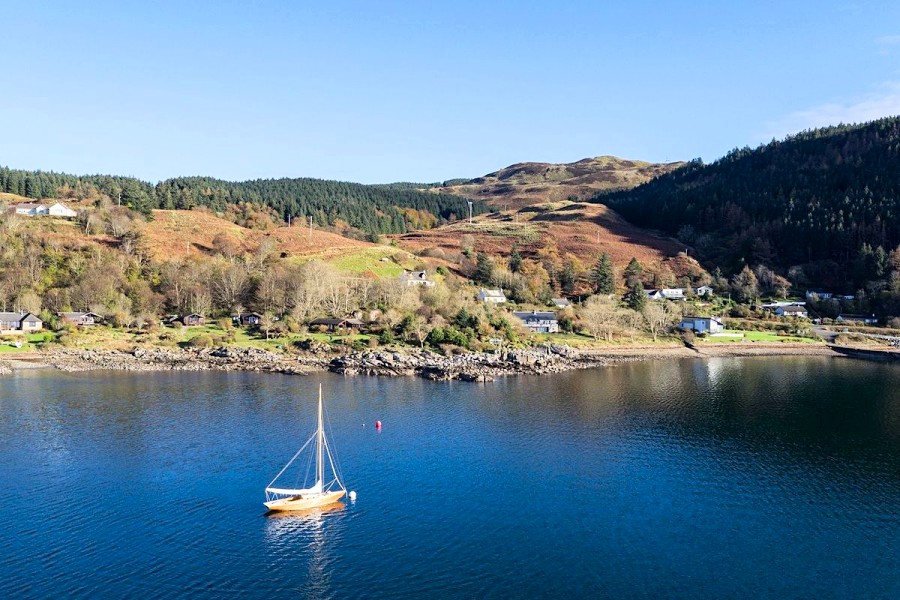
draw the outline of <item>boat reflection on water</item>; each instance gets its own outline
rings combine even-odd
[[[335,595],[331,585],[330,576],[337,553],[336,548],[340,543],[344,528],[343,523],[346,512],[346,505],[340,501],[326,506],[300,511],[269,511],[265,513],[265,538],[267,549],[271,552],[274,562],[284,561],[294,564],[298,556],[304,557],[308,565],[306,580],[302,592],[303,597],[322,598]]]
[[[300,525],[313,523],[322,524],[327,517],[343,513],[346,508],[346,504],[340,501],[321,507],[313,508],[288,512],[284,511],[272,510],[267,511],[262,515],[269,521],[294,524],[291,528],[294,531],[301,529]]]

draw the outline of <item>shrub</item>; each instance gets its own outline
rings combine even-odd
[[[188,345],[192,347],[211,347],[215,344],[211,336],[207,334],[200,334],[188,341]]]

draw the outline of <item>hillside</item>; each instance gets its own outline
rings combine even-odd
[[[270,255],[296,262],[319,259],[332,264],[344,271],[393,276],[399,274],[405,265],[408,269],[417,260],[412,255],[398,248],[351,239],[331,232],[303,227],[284,227],[262,230],[245,228],[218,217],[207,211],[154,210],[151,220],[130,225],[135,234],[135,245],[153,263],[157,264],[188,259],[203,260],[223,254],[238,256],[257,253],[262,246]],[[33,240],[45,247],[60,250],[66,253],[95,251],[99,248],[112,252],[125,252],[121,239],[106,230],[88,233],[82,224],[70,220],[24,217],[19,219],[15,230],[18,236]]]
[[[346,238],[334,233],[303,227],[282,227],[266,231],[244,228],[204,211],[154,210],[153,217],[142,230],[145,243],[152,256],[159,260],[211,254],[218,240],[231,242],[240,253],[255,251],[264,240],[268,240],[274,252],[296,257],[309,257],[314,256],[324,258],[338,256],[360,249],[373,248],[375,244]]]
[[[755,149],[738,149],[708,166],[697,161],[631,190],[597,195],[593,200],[606,204],[636,225],[660,230],[691,244],[711,263],[733,272],[745,264],[766,264],[786,272],[793,265],[796,282],[854,290],[879,272],[885,266],[859,264],[880,246],[882,258],[900,242],[900,118],[894,117],[860,125],[830,127],[802,133]]]
[[[584,200],[599,191],[629,189],[646,182],[659,175],[669,172],[685,163],[656,164],[640,161],[633,161],[610,156],[601,156],[594,158],[587,158],[573,163],[559,164],[532,162],[518,163],[479,178],[461,181],[457,180],[432,189],[438,192],[480,199],[492,206],[502,208],[517,208],[532,204],[572,199]]]
[[[663,266],[677,278],[688,275],[701,278],[706,273],[694,260],[677,255],[686,248],[673,240],[654,235],[630,224],[606,206],[581,202],[565,201],[479,216],[471,224],[462,221],[430,230],[407,233],[396,237],[400,246],[413,252],[443,258],[452,262],[465,262],[460,253],[468,244],[476,251],[485,253],[504,263],[515,247],[524,257],[535,257],[548,253],[575,258],[586,269],[593,265],[600,253],[608,253],[620,275],[630,260],[636,258],[651,271]]]

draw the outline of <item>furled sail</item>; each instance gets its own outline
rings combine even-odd
[[[269,493],[281,495],[300,495],[305,496],[321,494],[323,493],[323,483],[320,479],[313,487],[304,489],[278,488],[267,487],[265,491]]]

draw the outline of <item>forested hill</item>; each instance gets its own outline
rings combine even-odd
[[[742,264],[765,264],[783,269],[817,261],[819,270],[827,264],[835,277],[845,276],[861,252],[870,253],[880,245],[887,252],[900,244],[900,118],[894,117],[859,125],[831,127],[804,132],[757,148],[736,150],[708,166],[697,160],[634,189],[595,196],[593,200],[609,205],[634,224],[667,232],[692,245],[710,262],[735,272]]]
[[[152,209],[189,209],[195,206],[206,206],[216,211],[224,211],[228,204],[252,203],[271,208],[284,219],[312,217],[318,225],[332,225],[339,219],[363,231],[374,233],[396,233],[468,215],[468,201],[462,196],[418,190],[407,184],[368,185],[308,178],[254,180],[242,182],[230,182],[204,177],[174,178],[154,185],[134,178],[102,175],[78,176],[49,172],[16,170],[0,167],[0,191],[37,199],[58,197],[62,190],[80,199],[98,192],[117,202],[149,215]],[[483,202],[473,202],[473,214],[479,214],[487,210]]]

